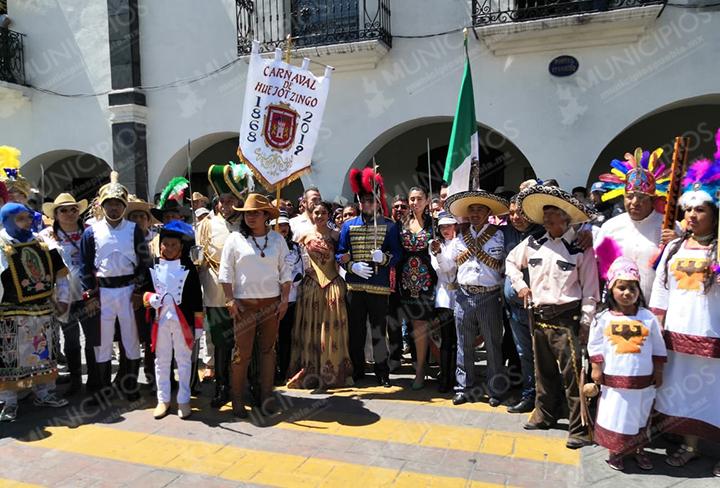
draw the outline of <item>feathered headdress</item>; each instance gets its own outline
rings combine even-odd
[[[600,176],[599,180],[603,183],[603,187],[606,191],[602,197],[602,201],[607,201],[630,192],[636,192],[654,196],[667,196],[667,190],[670,179],[666,166],[659,160],[663,152],[662,148],[658,148],[651,153],[638,147],[633,154],[626,152],[624,162],[616,159],[611,162],[611,172]]]
[[[189,187],[189,181],[183,177],[173,177],[162,191],[158,203],[158,208],[163,209],[167,201],[171,200],[175,201],[182,206],[186,191]]]
[[[0,180],[3,184],[6,192],[10,190],[16,190],[28,196],[31,191],[31,185],[19,172],[20,166],[20,162],[19,158],[21,154],[20,150],[14,147],[8,146],[0,146],[0,168],[4,171],[0,171]],[[3,199],[7,202],[7,194]],[[0,189],[0,198],[3,192]]]
[[[359,197],[364,194],[374,194],[376,199],[380,199],[383,215],[389,215],[384,188],[384,181],[380,173],[376,173],[371,167],[367,167],[361,170],[354,168],[350,170],[349,177],[350,186],[353,193]],[[375,195],[374,191],[378,192]]]
[[[718,206],[719,201],[718,194],[720,190],[720,129],[716,134],[716,150],[713,160],[705,159],[696,161],[689,167],[683,180],[683,193],[680,199],[680,205],[684,207],[692,207],[700,205],[705,202]]]

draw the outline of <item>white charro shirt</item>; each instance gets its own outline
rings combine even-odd
[[[450,274],[456,273],[458,285],[473,286],[493,287],[502,285],[504,278],[503,269],[495,270],[485,264],[472,255],[458,266],[457,258],[468,249],[461,233],[450,242],[446,251],[437,255],[438,271]],[[502,261],[505,257],[504,250],[504,237],[499,228],[495,233],[483,246],[483,250],[491,257]],[[471,236],[476,239],[486,230],[490,224],[486,224],[478,231],[470,227]]]
[[[517,245],[508,255],[506,262],[506,272],[516,293],[527,287],[532,291],[532,298],[535,305],[561,305],[581,300],[582,307],[583,323],[590,324],[594,315],[596,304],[599,299],[599,286],[597,265],[592,247],[582,251],[571,243],[576,233],[570,228],[564,235],[558,238],[552,238],[547,232],[538,239],[530,236]],[[528,268],[530,284],[525,282],[522,270]]]
[[[233,232],[227,239],[223,248],[218,277],[219,283],[228,283],[233,285],[233,296],[238,299],[248,299],[271,298],[280,296],[280,284],[292,281],[292,269],[287,258],[289,251],[287,244],[282,236],[277,232],[270,230],[267,235],[267,246],[265,246],[265,236],[252,238],[245,238],[240,232]]]

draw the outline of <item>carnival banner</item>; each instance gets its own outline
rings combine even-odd
[[[308,68],[310,59],[304,59],[302,66],[297,67],[282,61],[282,50],[276,49],[274,59],[263,59],[259,54],[259,43],[254,40],[248,72],[238,153],[241,160],[251,168],[256,177],[268,191],[281,187],[310,171],[312,155],[317,141],[328,93],[332,68],[327,66],[323,77],[316,77]]]

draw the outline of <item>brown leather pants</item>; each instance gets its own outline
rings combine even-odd
[[[234,331],[235,343],[232,361],[231,386],[233,409],[243,406],[242,396],[245,390],[248,366],[251,359],[254,342],[258,331],[259,351],[260,389],[261,401],[265,400],[272,394],[276,357],[274,348],[278,333],[279,321],[277,317],[277,309],[280,302],[280,297],[261,299],[241,299],[241,319],[234,322]]]

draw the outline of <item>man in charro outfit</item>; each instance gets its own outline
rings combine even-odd
[[[53,335],[58,332],[53,322],[54,307],[52,301],[54,293],[58,304],[57,311],[61,314],[66,311],[71,300],[67,275],[68,271],[57,249],[50,249],[30,230],[33,222],[33,211],[21,204],[9,203],[0,208],[0,219],[4,228],[0,231],[0,399],[3,405],[0,415],[0,421],[14,421],[17,415],[18,391],[31,387],[35,395],[35,406],[61,407],[67,405],[67,401],[55,396],[53,392],[57,375],[57,367],[53,345]]]
[[[458,290],[456,294],[455,317],[457,340],[457,361],[455,395],[452,402],[457,405],[476,400],[479,392],[473,391],[475,385],[474,356],[475,340],[479,333],[483,336],[488,357],[486,379],[490,406],[498,407],[509,388],[509,380],[504,371],[502,348],[503,329],[502,310],[502,288],[505,252],[503,234],[499,227],[488,223],[489,215],[502,215],[510,210],[504,199],[481,190],[460,192],[452,195],[445,202],[445,206],[454,216],[464,218],[471,224],[441,252],[439,242],[432,242],[431,251],[437,258],[439,269],[446,273],[457,273]]]
[[[84,230],[81,242],[83,296],[85,296],[89,319],[98,321],[99,338],[87,338],[95,341],[95,352],[100,384],[107,390],[111,383],[111,363],[116,320],[119,324],[122,342],[128,361],[127,376],[120,386],[128,401],[136,401],[139,397],[137,383],[140,361],[140,345],[133,304],[133,296],[150,263],[148,248],[142,230],[134,223],[123,218],[128,200],[128,189],[117,182],[118,174],[114,170],[111,174],[111,181],[99,189],[98,202],[105,216]]]
[[[518,204],[530,221],[543,224],[546,231],[541,237],[530,236],[514,248],[509,254],[506,261],[507,274],[519,298],[532,305],[534,321],[533,334],[533,346],[535,354],[536,395],[534,411],[524,428],[528,430],[551,429],[563,414],[565,401],[569,415],[567,447],[575,450],[589,443],[587,429],[582,424],[579,386],[581,370],[581,347],[586,345],[590,326],[599,296],[599,287],[597,265],[592,248],[582,250],[575,242],[576,234],[570,226],[590,220],[591,212],[570,194],[558,188],[537,185],[518,194]],[[523,268],[528,268],[529,283],[523,275]]]
[[[384,217],[387,211],[382,177],[371,168],[361,170],[352,169],[349,176],[352,189],[360,201],[361,215],[343,223],[336,255],[336,260],[346,268],[347,304],[349,320],[349,350],[354,372],[352,377],[356,382],[364,377],[365,361],[364,350],[367,332],[366,324],[369,317],[371,326],[374,363],[374,370],[379,384],[389,387],[388,349],[386,339],[389,296],[392,289],[390,271],[398,262],[402,252],[398,228],[392,221]]]
[[[231,232],[239,231],[241,216],[233,207],[242,207],[246,193],[254,187],[254,182],[249,168],[243,164],[231,164],[225,165],[211,165],[208,172],[208,179],[219,200],[219,211],[202,221],[199,225],[196,233],[197,243],[203,250],[203,259],[199,270],[203,293],[203,302],[211,340],[214,347],[215,391],[211,404],[212,408],[220,408],[230,400],[230,367],[234,342],[233,321],[226,307],[226,299],[222,286],[218,281],[219,266],[224,244]]]

